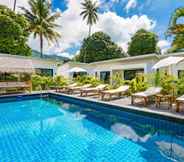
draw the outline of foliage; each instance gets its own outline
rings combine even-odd
[[[75,80],[75,82],[79,83],[81,85],[88,84],[92,84],[90,85],[95,86],[101,83],[102,82],[98,79],[92,76],[86,75],[82,76],[78,76]]]
[[[183,95],[184,93],[184,76],[182,76],[182,77],[178,79],[177,86],[177,92],[179,96]]]
[[[156,87],[161,86],[160,83],[160,81],[162,77],[165,73],[161,71],[155,71],[157,72],[149,73],[144,75],[147,82],[148,82],[149,86],[155,86]]]
[[[122,78],[122,74],[120,73],[115,73],[117,74],[113,75],[112,80],[112,88],[117,88],[124,84],[125,82]]]
[[[149,32],[143,29],[138,30],[133,36],[132,35],[131,42],[129,44],[128,49],[128,53],[130,56],[141,55],[153,53],[157,53],[158,49],[157,46],[158,38],[156,34],[152,32]]]
[[[170,19],[169,27],[167,31],[167,35],[172,36],[170,35],[174,36],[173,42],[172,43],[172,47],[167,51],[170,52],[177,52],[182,49],[184,48],[184,24],[180,23],[178,23],[178,19],[183,18],[184,16],[184,7],[180,7],[182,8],[177,8],[173,13]],[[184,22],[182,21],[181,21],[179,22]]]
[[[148,88],[148,84],[145,80],[145,77],[142,75],[137,75],[134,79],[129,82],[131,94],[132,93],[143,91],[147,89]]]
[[[60,76],[55,77],[53,78],[54,77],[49,77],[37,75],[33,75],[32,78],[32,82],[33,90],[46,90],[50,88],[52,86],[63,86],[67,84],[67,80],[64,78]]]
[[[82,7],[82,11],[83,10],[80,14],[82,17],[83,15],[83,20],[87,19],[87,25],[89,25],[89,37],[91,34],[91,28],[94,23],[95,25],[98,20],[97,10],[98,11],[97,1],[93,2],[92,0],[83,0],[85,1],[81,3]]]
[[[173,94],[173,89],[175,89],[176,83],[176,78],[174,76],[170,75],[169,75],[165,73],[160,79],[160,86],[163,88],[162,93],[165,94]]]
[[[26,20],[25,17],[19,14],[17,14],[6,7],[1,5],[0,6],[0,52],[2,53],[6,53],[18,55],[24,55],[26,56],[31,55],[31,50],[27,44],[26,43],[28,38],[29,32],[27,32],[27,27],[28,29],[29,24]]]
[[[175,36],[171,45],[171,47],[168,51],[168,53],[177,52],[178,52],[183,49],[184,49],[184,34],[179,34],[175,35]]]
[[[86,62],[88,63],[98,61],[106,60],[116,58],[120,58],[124,56],[124,53],[121,48],[116,45],[111,39],[108,35],[102,32],[96,32],[91,36],[86,39],[84,39],[82,46],[80,50],[80,54],[74,59],[77,61],[82,62]]]
[[[184,34],[184,24],[178,24],[177,21],[178,19],[184,17],[184,7],[180,7],[182,8],[177,8],[173,13],[170,20],[169,27],[167,32],[169,33],[167,34],[182,34],[180,33]]]
[[[35,38],[38,36],[39,36],[40,40],[40,52],[42,57],[43,51],[43,38],[47,38],[45,39],[50,42],[57,42],[58,38],[60,38],[60,34],[53,29],[59,26],[54,22],[60,17],[60,12],[52,13],[52,8],[51,3],[47,0],[30,0],[28,1],[30,8],[30,10],[27,9],[23,7],[20,8],[24,11],[25,18],[26,17],[30,24],[29,28],[28,30],[33,34]]]

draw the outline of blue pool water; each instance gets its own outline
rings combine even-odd
[[[104,112],[99,109],[101,107],[93,109],[93,107],[79,106],[56,100],[47,98],[39,99],[25,100],[21,101],[0,103],[0,162],[158,162],[156,161],[163,162],[184,161],[184,143],[183,126],[169,122],[156,120],[133,114],[124,113],[118,115],[114,115],[110,112]]]

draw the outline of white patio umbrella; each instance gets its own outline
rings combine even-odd
[[[178,64],[179,63],[184,60],[184,57],[177,57],[172,56],[165,58],[156,63],[153,67],[154,70],[155,68],[155,70],[160,68],[167,67]]]
[[[84,69],[79,67],[75,67],[71,69],[70,68],[69,73],[77,73],[82,72],[86,72],[88,71]]]

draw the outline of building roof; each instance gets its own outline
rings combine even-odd
[[[162,55],[154,54],[156,53],[143,55],[134,56],[124,57],[122,58],[112,59],[101,61],[94,62],[90,63],[86,63],[74,62],[70,62],[71,64],[84,65],[86,64],[91,65],[100,64],[111,63],[123,61],[134,61],[138,60],[153,59],[160,60],[160,59],[171,56],[184,56],[184,52],[181,52],[177,53],[171,53]]]
[[[8,55],[0,55],[0,72],[3,73],[33,73],[34,71],[33,64],[32,66],[32,61],[29,59],[22,58],[12,57]]]

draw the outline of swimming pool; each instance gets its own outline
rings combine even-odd
[[[50,97],[46,96],[42,97],[37,96],[32,98],[17,97],[13,100],[9,99],[4,100],[0,100],[0,161],[3,162],[154,162],[158,161],[161,162],[184,161],[184,126],[178,123],[174,123],[163,120],[121,111],[106,109],[102,106],[91,104],[85,104],[70,102],[70,98],[60,100],[56,99],[57,97]]]

